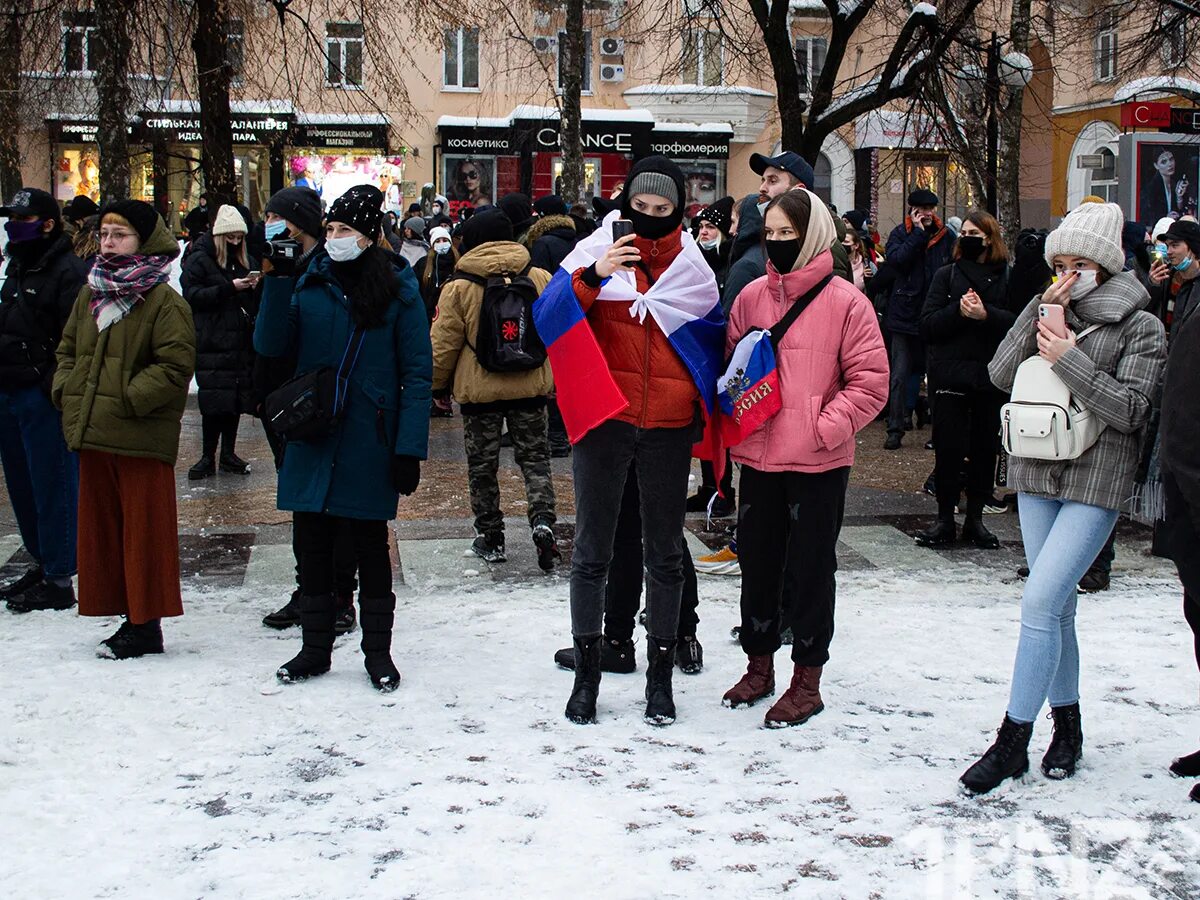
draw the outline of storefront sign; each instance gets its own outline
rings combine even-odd
[[[1172,108],[1170,112],[1169,130],[1175,133],[1200,134],[1200,109]]]
[[[1170,104],[1158,102],[1144,102],[1140,103],[1126,103],[1121,106],[1121,128],[1136,128],[1140,127],[1155,128],[1166,128],[1171,126],[1172,112]]]
[[[291,125],[287,118],[268,115],[237,115],[232,118],[231,125],[233,144],[268,144],[281,141]],[[147,113],[143,115],[145,130],[151,138],[161,139],[170,143],[193,144],[202,143],[199,115],[164,115]]]
[[[650,139],[650,153],[663,155],[676,160],[707,159],[729,159],[729,143],[731,135],[727,134],[676,132],[653,132]]]
[[[476,129],[444,127],[440,129],[443,152],[447,154],[490,155],[507,155],[515,152],[513,134],[509,129],[491,128],[480,128]]]
[[[359,124],[342,123],[328,124],[305,123],[294,125],[289,140],[290,146],[320,148],[366,148],[386,150],[388,145],[388,125],[379,123]]]
[[[620,123],[583,121],[581,141],[584,152],[619,153],[628,153],[643,155],[648,147],[648,135],[640,130],[636,131],[631,125]],[[556,124],[544,125],[535,130],[536,149],[542,151],[559,149],[561,145],[560,127]]]
[[[933,146],[937,140],[937,133],[932,121],[926,116],[891,110],[877,110],[859,117],[855,123],[856,149],[879,148],[921,148]]]

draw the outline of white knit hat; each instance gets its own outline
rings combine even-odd
[[[1045,260],[1053,268],[1053,258],[1059,255],[1079,257],[1094,261],[1109,274],[1118,274],[1124,269],[1125,259],[1121,241],[1124,217],[1121,207],[1112,203],[1083,203],[1067,215],[1057,228],[1048,235],[1045,245]]]
[[[246,234],[248,229],[242,216],[234,206],[225,204],[219,208],[212,230],[213,235],[236,233]]]
[[[431,229],[429,233],[429,241],[431,245],[440,239],[444,238],[450,241],[451,237],[451,234],[449,230],[440,226],[438,226]]]

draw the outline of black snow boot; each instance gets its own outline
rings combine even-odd
[[[573,688],[565,710],[566,718],[577,724],[594,724],[596,720],[596,705],[601,674],[600,662],[602,637],[598,636],[583,638],[576,637],[573,642],[575,655],[575,676]]]
[[[1029,765],[1027,752],[1033,729],[1032,723],[1024,724],[1016,723],[1006,715],[997,735],[997,739],[978,762],[973,765],[961,776],[960,781],[967,789],[976,794],[988,793],[1008,778],[1019,778],[1028,771]]]
[[[247,475],[251,472],[251,465],[239,457],[232,452],[222,454],[219,461],[219,470],[224,473]]]
[[[647,641],[648,657],[645,721],[658,727],[673,724],[676,718],[676,709],[673,701],[672,678],[676,644],[675,640],[664,641],[650,636]]]
[[[693,635],[679,637],[676,652],[676,661],[681,671],[687,675],[697,674],[703,670],[703,649],[697,638]]]
[[[164,652],[160,620],[156,619],[137,626],[125,621],[111,637],[101,643],[96,654],[102,658],[118,660],[137,658],[150,654],[160,654]]]
[[[990,550],[999,549],[1000,545],[999,539],[988,529],[984,526],[981,518],[969,515],[965,520],[962,531],[962,540],[978,548]]]
[[[335,595],[329,594],[316,596],[303,596],[299,599],[303,645],[299,654],[276,671],[277,677],[282,683],[293,683],[324,674],[330,670],[332,649],[335,637],[334,624],[337,613]]]
[[[614,639],[606,636],[601,639],[600,666],[601,671],[616,674],[629,674],[636,671],[636,660],[634,641]],[[576,669],[576,655],[575,646],[559,650],[555,654],[555,662],[560,668],[571,670]]]
[[[1042,762],[1042,770],[1049,779],[1059,780],[1073,776],[1078,762],[1082,756],[1083,739],[1079,703],[1050,709],[1054,724],[1052,739]]]
[[[915,537],[915,541],[918,546],[933,548],[949,546],[954,544],[957,537],[956,524],[952,515],[947,517],[940,517],[938,523],[932,528],[918,533]]]
[[[70,609],[76,605],[76,599],[72,584],[68,581],[65,586],[60,586],[47,579],[35,584],[23,594],[8,601],[7,608],[14,613],[25,613],[33,611],[64,610]]]
[[[200,460],[189,469],[188,476],[188,480],[201,480],[205,478],[213,476],[216,472],[216,465],[213,456],[202,456]]]
[[[44,570],[38,566],[27,570],[17,579],[0,587],[0,600],[10,600],[20,596],[35,585],[43,581],[44,577]]]
[[[1200,750],[1189,755],[1177,758],[1170,764],[1170,771],[1175,775],[1181,777],[1200,777]]]
[[[301,625],[301,615],[300,594],[298,590],[293,592],[288,602],[278,610],[265,616],[261,622],[264,626],[279,630]]]
[[[373,684],[379,691],[387,693],[395,690],[399,685],[401,677],[390,656],[390,651],[395,605],[394,593],[381,598],[360,597],[359,603],[361,608],[360,627],[362,631],[361,646],[365,656],[364,664]]]

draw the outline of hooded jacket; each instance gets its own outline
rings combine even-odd
[[[520,401],[535,401],[524,405],[543,405],[553,386],[550,364],[548,360],[539,368],[525,372],[500,373],[490,372],[483,368],[472,348],[478,332],[484,287],[466,279],[452,279],[443,287],[431,333],[433,348],[433,387],[435,391],[451,387],[453,396],[462,406],[464,415],[520,405]],[[492,242],[481,245],[461,257],[456,270],[482,278],[497,275],[521,273],[529,264],[529,252],[516,242]],[[540,294],[550,281],[550,273],[534,266],[527,273]]]
[[[166,282],[153,287],[127,316],[100,333],[90,310],[91,288],[85,285],[79,293],[57,351],[58,366],[53,379],[52,402],[63,412],[63,430],[69,450],[94,450],[120,455],[157,459],[173,466],[177,459],[181,421],[195,364],[195,336],[191,310],[181,296]],[[143,255],[177,256],[180,248],[160,218],[154,231],[137,252]]]
[[[1150,296],[1135,274],[1122,271],[1085,296],[1071,302],[1066,311],[1069,327],[1076,333],[1098,322],[1105,325],[1086,337],[1061,357],[1053,368],[1078,401],[1108,426],[1089,450],[1073,461],[1050,461],[1013,457],[1009,461],[1009,484],[1020,492],[1119,510],[1128,507],[1133,493],[1133,481],[1140,457],[1142,431],[1150,417],[1152,401],[1162,376],[1166,354],[1166,341],[1162,322],[1144,310]],[[1041,295],[1035,297],[1018,317],[987,368],[994,386],[1009,394],[1020,364],[1038,352],[1036,323]]]
[[[886,264],[896,274],[886,306],[885,323],[890,332],[915,335],[919,333],[920,317],[927,293],[936,271],[952,262],[954,237],[940,221],[935,219],[936,228],[931,232],[915,226],[907,216],[905,221],[896,227],[889,237],[886,250]]]
[[[575,223],[569,216],[552,215],[538,219],[526,234],[525,240],[530,252],[531,264],[550,273],[557,271],[563,260],[574,249],[578,238]]]

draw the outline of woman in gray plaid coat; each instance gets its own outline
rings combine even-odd
[[[1034,721],[1048,699],[1054,723],[1053,737],[1041,765],[1047,777],[1059,779],[1072,775],[1083,750],[1079,702],[1079,650],[1075,630],[1076,586],[1112,530],[1121,509],[1129,506],[1144,430],[1167,355],[1162,322],[1145,310],[1149,293],[1132,272],[1125,272],[1121,238],[1123,215],[1118,205],[1089,203],[1073,210],[1046,240],[1045,256],[1057,275],[1056,281],[1021,313],[988,367],[994,386],[1010,393],[1019,365],[1036,354],[1047,360],[1078,402],[1107,425],[1094,445],[1073,461],[1049,461],[1012,457],[1008,478],[1018,492],[1021,529],[1030,572],[1022,600],[1021,627],[1007,712],[995,743],[960,779],[975,794],[990,791],[1006,778],[1022,776],[1028,768],[1027,751]],[[1038,304],[1062,305],[1069,328],[1066,339],[1057,338],[1038,318]],[[1077,342],[1076,334],[1094,325],[1101,326]]]

